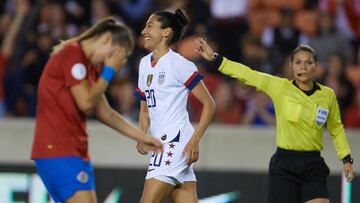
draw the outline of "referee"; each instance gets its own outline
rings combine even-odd
[[[352,181],[355,175],[351,153],[340,116],[340,112],[334,91],[330,88],[315,82],[314,78],[316,70],[316,53],[310,46],[302,45],[293,50],[290,56],[290,66],[294,79],[290,80],[255,71],[244,65],[227,59],[216,54],[204,39],[200,38],[196,40],[196,51],[204,58],[213,63],[221,73],[237,79],[248,85],[253,86],[270,96],[274,104],[276,116],[276,139],[277,149],[270,162],[269,169],[269,203],[329,203],[329,196],[327,186],[327,178],[329,174],[329,169],[321,155],[323,130],[325,123],[331,137],[339,159],[343,161],[343,169],[348,182]]]

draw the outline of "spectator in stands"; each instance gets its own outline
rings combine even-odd
[[[358,67],[359,69],[360,67],[360,44],[358,44],[358,46],[356,48],[356,53],[354,61],[354,65]]]
[[[344,115],[344,124],[346,128],[360,128],[360,89],[359,87],[356,91],[355,95],[354,100],[351,106],[346,109]]]
[[[143,25],[143,23],[146,18],[150,13],[153,5],[153,1],[151,0],[117,0],[117,5],[119,9],[123,15],[125,20],[132,25],[132,28],[136,31],[140,31]]]
[[[212,28],[210,34],[217,44],[222,44],[219,46],[220,52],[226,54],[230,58],[234,59],[238,59],[241,55],[241,51],[239,47],[238,42],[240,42],[242,35],[247,32],[248,28],[248,23],[246,17],[248,9],[249,0],[211,0],[210,3],[210,12],[212,19]]]
[[[330,54],[326,62],[325,69],[325,74],[323,80],[323,84],[333,89],[337,97],[340,109],[340,112],[344,112],[351,104],[353,100],[354,92],[354,87],[350,80],[347,77],[345,73],[347,67],[346,64],[345,59],[342,54],[336,53]]]
[[[27,105],[26,114],[28,116],[35,117],[36,109],[36,102],[37,90],[40,77],[48,59],[50,52],[51,54],[51,49],[54,44],[54,42],[49,33],[39,33],[37,36],[36,44],[30,48],[26,51],[18,69],[22,73],[23,85],[22,89],[24,90],[23,96],[26,101]]]
[[[246,110],[243,117],[243,124],[247,125],[260,126],[271,126],[275,125],[276,121],[275,116],[275,112],[273,104],[268,96],[263,93],[255,91],[250,99],[247,103],[246,106]]]
[[[232,83],[227,81],[223,81],[218,85],[216,90],[214,94],[214,99],[216,104],[216,110],[214,118],[214,121],[219,123],[230,124],[240,124],[242,120],[242,107],[240,103],[235,97]]]
[[[340,0],[342,1],[334,0],[319,0],[319,9],[330,13],[335,16],[334,21],[338,30],[348,39],[352,41],[359,39],[360,35],[360,27],[359,23],[360,19],[360,1],[356,0]]]
[[[321,0],[317,1],[305,0],[292,1],[276,0],[269,1],[259,0],[233,0],[229,1],[217,0],[213,1],[201,0],[197,1],[179,0],[108,0],[104,1],[96,0],[87,1],[67,0],[52,0],[36,1],[32,0],[31,14],[23,27],[25,31],[19,35],[17,46],[15,45],[12,63],[8,63],[5,81],[5,101],[10,115],[23,116],[33,115],[32,111],[33,101],[28,96],[35,81],[26,72],[31,72],[30,70],[22,67],[39,67],[36,71],[40,72],[42,68],[34,63],[40,63],[46,56],[42,54],[38,61],[38,41],[42,41],[50,33],[53,43],[61,39],[66,39],[75,34],[86,29],[92,24],[106,16],[115,15],[121,16],[122,20],[128,24],[130,23],[132,28],[142,26],[144,22],[141,18],[155,9],[176,7],[180,5],[185,7],[191,14],[191,21],[184,36],[184,40],[178,44],[175,49],[196,63],[198,55],[188,49],[192,47],[193,34],[215,38],[221,52],[232,58],[237,58],[259,70],[281,75],[281,69],[276,69],[284,64],[285,57],[273,49],[265,51],[258,47],[262,46],[268,47],[274,34],[276,28],[279,34],[286,36],[293,36],[294,26],[306,34],[311,34],[306,29],[313,30],[313,25],[308,23],[299,23],[299,16],[307,16],[302,14],[308,11],[303,9],[310,9],[313,17],[315,12],[328,12],[331,18],[319,15],[319,21],[329,24],[327,19],[333,20],[332,25],[345,34],[347,41],[359,41],[360,35],[356,34],[359,11],[359,2],[354,0],[341,1],[331,0]],[[141,57],[147,52],[142,48],[141,43],[138,43],[133,55],[129,58],[125,68],[116,76],[122,79],[135,79],[137,75],[137,68]],[[266,26],[268,26],[262,37],[262,45],[257,45],[257,49],[247,49],[257,56],[247,62],[242,58],[242,49],[246,44],[240,42],[240,37],[250,31],[257,36],[261,34]],[[0,11],[6,10],[7,17],[1,18],[0,37],[3,40],[5,31],[10,30],[8,24],[11,20],[10,13],[15,12],[14,0],[7,0],[0,3]],[[304,34],[300,33],[300,40],[286,41],[283,45],[297,44],[306,38]],[[352,74],[351,80],[359,84],[357,75]],[[139,9],[145,12],[135,14],[133,8]],[[312,17],[306,17],[301,22],[311,21]],[[261,14],[262,18],[254,18],[254,13]],[[315,4],[319,6],[320,10],[312,9]],[[289,26],[275,26],[287,22]],[[259,28],[253,30],[254,23]],[[144,42],[139,36],[138,42]],[[279,12],[284,18],[279,19]],[[339,24],[346,27],[340,29]],[[192,122],[199,119],[191,118]],[[25,65],[32,61],[32,65]],[[295,18],[295,24],[291,23]],[[347,50],[341,52],[347,54]],[[326,51],[318,54],[323,55]],[[135,33],[139,34],[140,30]]]
[[[313,47],[316,51],[317,49],[319,63],[323,66],[325,65],[326,61],[330,56],[332,54],[336,52],[343,54],[345,61],[345,65],[351,63],[353,59],[353,51],[348,39],[344,37],[341,33],[339,33],[334,24],[333,17],[327,12],[318,12],[317,23],[318,27],[317,34],[313,37],[311,37],[309,41],[309,45]]]
[[[91,22],[92,24],[96,23],[100,20],[106,17],[108,17],[112,15],[111,11],[106,1],[100,0],[92,0],[91,3]]]
[[[279,25],[275,27],[268,27],[262,34],[261,39],[262,37],[262,42],[266,47],[270,49],[271,56],[269,58],[274,67],[281,67],[283,61],[291,52],[294,49],[300,44],[306,41],[307,37],[302,34],[294,25],[294,10],[289,7],[283,7],[281,10],[281,20]],[[281,70],[276,70],[278,74]]]
[[[138,106],[139,105],[136,99],[133,95],[133,90],[135,89],[135,85],[130,80],[125,78],[125,79],[118,80],[114,80],[110,87],[110,91],[109,91],[114,109],[121,113],[123,115],[130,120],[134,122],[138,120],[139,111]]]
[[[66,2],[64,2],[64,6],[67,16],[67,20],[68,18],[69,22],[73,22],[81,31],[83,25],[88,25],[90,20],[88,17],[90,11],[89,10],[90,5],[88,1],[67,0],[62,0]],[[93,0],[91,0],[92,3]]]
[[[0,118],[5,116],[6,110],[5,105],[4,82],[3,81],[8,61],[10,60],[15,49],[15,41],[20,29],[23,22],[29,11],[30,7],[28,0],[24,0],[20,1],[16,1],[15,14],[9,25],[6,29],[5,34],[2,39],[1,45],[0,56]],[[6,12],[1,18],[8,15]]]
[[[61,2],[55,1],[46,1],[41,7],[39,17],[39,22],[37,26],[37,33],[50,33],[53,40],[57,41],[61,40],[66,39],[75,35],[78,34],[78,28],[75,23],[68,21],[65,10],[64,6]]]
[[[267,48],[262,44],[260,38],[256,36],[252,35],[248,33],[243,36],[241,45],[242,55],[242,59],[243,63],[259,71],[272,74],[276,72],[275,71],[271,62],[269,59],[270,55]]]

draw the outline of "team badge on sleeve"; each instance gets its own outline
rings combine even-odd
[[[153,78],[153,74],[149,74],[147,77],[147,83],[146,81],[147,86],[150,86],[152,82]]]
[[[323,124],[325,124],[325,123],[327,120],[328,115],[329,111],[325,109],[319,108],[318,106],[316,116],[316,122],[318,126],[319,124],[319,126]]]
[[[83,80],[85,77],[87,73],[87,71],[85,65],[80,63],[76,63],[71,69],[71,73],[74,79],[81,80]]]

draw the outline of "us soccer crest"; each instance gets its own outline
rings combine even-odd
[[[162,72],[159,72],[158,80],[158,84],[160,85],[164,83],[165,79],[165,71],[160,71]]]
[[[147,77],[147,83],[146,81],[147,86],[150,86],[152,83],[153,78],[153,74],[149,74]]]
[[[320,126],[321,125],[325,124],[325,123],[327,120],[328,115],[329,111],[325,109],[319,108],[317,109],[316,118],[316,124]]]

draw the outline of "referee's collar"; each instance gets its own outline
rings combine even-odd
[[[311,94],[315,93],[316,90],[321,90],[319,85],[314,81],[313,82],[313,88],[310,90],[306,90],[308,91],[303,90],[300,88],[299,87],[296,83],[295,80],[292,81],[293,85],[294,85],[308,96],[313,95]]]

